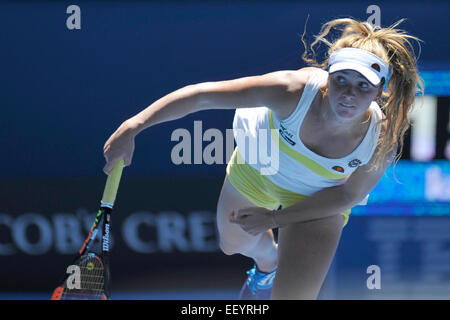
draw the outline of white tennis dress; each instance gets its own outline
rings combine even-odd
[[[318,69],[308,81],[305,87],[301,98],[294,112],[286,119],[280,121],[270,109],[264,106],[255,108],[240,108],[236,109],[233,125],[234,135],[240,157],[244,159],[246,163],[258,170],[275,184],[285,189],[302,195],[309,196],[324,188],[343,184],[354,171],[360,166],[368,163],[374,152],[380,133],[381,126],[377,124],[382,118],[382,111],[376,102],[372,102],[369,108],[371,112],[370,125],[364,138],[358,147],[352,152],[346,156],[338,159],[332,159],[321,156],[307,148],[300,139],[299,130],[312,102],[320,87],[324,85],[328,77],[328,72]],[[369,195],[367,196],[359,205],[366,205]]]

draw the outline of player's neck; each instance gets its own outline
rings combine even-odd
[[[330,105],[329,100],[329,96],[327,95],[322,99],[318,106],[318,113],[320,121],[323,121],[324,125],[326,125],[328,129],[336,133],[349,134],[360,131],[362,127],[363,122],[367,120],[370,113],[369,109],[360,117],[353,118],[349,119],[345,119],[336,115],[333,111]]]

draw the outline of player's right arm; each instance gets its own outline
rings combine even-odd
[[[161,98],[131,118],[122,123],[106,142],[104,146],[104,154],[107,162],[103,170],[107,173],[118,160],[123,159],[126,166],[130,165],[134,149],[134,139],[136,135],[145,129],[157,124],[181,118],[187,115],[198,111],[212,109],[228,109],[245,108],[265,106],[272,109],[275,113],[283,108],[286,104],[297,103],[299,98],[299,92],[302,88],[302,74],[309,74],[296,71],[277,71],[262,75],[246,77],[231,80],[212,82],[206,82],[190,85],[172,92]]]

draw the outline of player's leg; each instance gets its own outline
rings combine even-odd
[[[256,263],[259,269],[264,272],[271,272],[277,265],[277,247],[271,230],[256,236],[251,235],[246,232],[237,224],[230,223],[229,219],[232,212],[244,208],[256,206],[240,193],[234,187],[226,177],[222,188],[217,207],[217,222],[220,238],[220,245],[221,249],[225,254],[230,255],[238,253],[252,258]]]
[[[292,224],[283,228],[279,228],[278,243],[278,249],[279,257],[277,273],[273,285],[271,299],[286,299],[307,300],[316,299],[326,275],[330,266],[339,242],[344,222],[343,215],[336,215],[334,216],[309,222]]]

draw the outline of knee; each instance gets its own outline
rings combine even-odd
[[[219,243],[220,248],[223,253],[227,255],[232,255],[238,253],[240,253],[239,246],[223,240],[222,238]]]
[[[251,245],[250,243],[244,242],[240,242],[232,241],[221,238],[219,244],[219,246],[222,252],[227,255],[240,254],[247,254],[250,249]]]
[[[230,249],[227,245],[222,242],[224,241],[220,241],[219,246],[222,252],[226,255],[232,255],[236,252],[234,252],[231,250]]]

